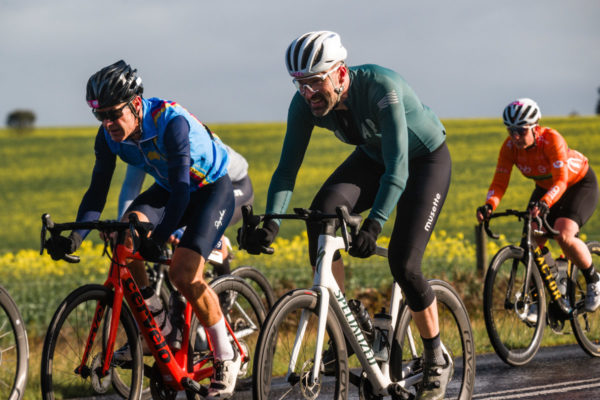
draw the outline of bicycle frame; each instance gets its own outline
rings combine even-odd
[[[117,244],[114,250],[108,277],[103,285],[114,292],[107,342],[107,347],[102,366],[102,376],[106,376],[110,368],[123,301],[124,297],[156,362],[165,384],[178,391],[189,389],[199,391],[199,386],[196,382],[211,377],[213,373],[212,365],[205,366],[213,358],[209,357],[203,359],[188,371],[189,359],[189,353],[190,323],[193,311],[190,303],[187,303],[184,314],[186,323],[183,332],[182,348],[175,353],[171,351],[144,300],[141,293],[124,261],[129,259],[138,260],[144,260],[138,253],[134,253],[123,244]],[[91,329],[87,339],[86,346],[80,365],[77,369],[76,373],[82,373],[103,317],[105,310],[105,306],[98,304],[95,312]],[[244,361],[247,357],[227,321],[225,321],[227,327]],[[209,338],[209,347],[212,352],[212,345]],[[170,265],[170,259],[163,262]]]
[[[543,226],[549,233],[534,229],[532,226],[532,218],[528,212],[520,212],[513,210],[507,210],[506,212],[493,214],[492,218],[507,216],[511,215],[525,219],[521,241],[519,247],[524,250],[523,260],[526,267],[526,275],[520,295],[517,297],[522,299],[524,305],[523,312],[519,312],[517,305],[519,303],[515,301],[515,311],[521,320],[525,320],[530,306],[528,289],[529,289],[532,277],[533,263],[538,268],[546,289],[554,300],[559,300],[562,296],[558,289],[556,282],[548,266],[545,262],[532,238],[534,235],[542,237],[552,238],[552,235],[559,234],[548,223],[545,218],[536,218],[539,226]],[[519,260],[514,260],[505,300],[505,304],[510,304],[516,271],[518,267]],[[491,238],[499,238],[489,230],[488,221],[484,226],[487,233]]]
[[[392,382],[389,377],[389,358],[380,368],[375,358],[374,353],[364,336],[349,306],[332,273],[332,262],[335,251],[346,248],[345,240],[341,237],[322,233],[319,237],[318,242],[317,263],[314,276],[312,289],[319,295],[319,320],[313,370],[311,375],[312,383],[316,383],[318,379],[327,320],[328,306],[331,306],[340,323],[345,336],[350,343],[372,385],[374,394],[383,396],[389,395]],[[286,378],[288,379],[294,368],[308,321],[308,311],[304,309],[299,325]],[[390,310],[392,327],[395,328],[402,298],[402,294],[398,283],[393,285]],[[409,387],[422,380],[422,374],[416,374],[408,379],[393,383],[403,388]],[[409,346],[414,356],[417,357],[416,348],[411,335],[409,335],[410,341]],[[387,258],[387,249],[378,246],[376,254]],[[329,301],[332,297],[336,301]]]

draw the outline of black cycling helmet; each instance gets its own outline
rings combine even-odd
[[[142,79],[137,74],[138,71],[122,60],[120,60],[115,63],[104,68],[92,75],[87,82],[86,99],[89,106],[94,109],[110,107],[123,102],[129,101],[134,97],[143,93]]]

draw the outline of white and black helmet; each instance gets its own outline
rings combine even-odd
[[[518,127],[537,124],[541,117],[541,112],[536,102],[528,98],[521,98],[512,102],[505,107],[503,114],[503,122],[508,127]]]
[[[316,31],[304,34],[293,41],[289,46],[286,52],[286,65],[290,75],[296,77],[304,77],[327,71],[338,62],[345,61],[347,55],[347,51],[341,43],[340,37],[337,33],[329,31]]]

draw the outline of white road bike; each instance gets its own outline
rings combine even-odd
[[[253,215],[250,206],[244,211],[244,224],[241,236],[242,245],[248,230],[255,229],[264,218],[316,221],[322,222],[322,231],[318,240],[317,262],[312,288],[292,290],[279,299],[269,313],[262,327],[255,352],[253,371],[253,398],[257,400],[275,399],[313,399],[320,398],[347,399],[349,392],[349,382],[357,386],[360,399],[379,399],[389,395],[393,399],[414,399],[423,379],[422,343],[398,283],[393,284],[389,316],[389,332],[376,332],[373,348],[362,331],[332,273],[332,261],[336,251],[349,249],[352,240],[348,228],[354,233],[360,225],[361,216],[350,215],[345,207],[338,207],[335,214],[329,215],[305,209],[296,209],[294,214]],[[472,398],[475,380],[475,353],[471,325],[467,311],[457,292],[446,282],[432,279],[430,283],[437,298],[441,339],[454,362],[454,372],[446,393],[450,398],[465,400]],[[347,342],[358,359],[348,361]],[[387,248],[378,247],[376,254],[387,258]],[[341,229],[341,236],[335,236],[338,225]],[[273,249],[264,247],[263,252],[272,253]]]

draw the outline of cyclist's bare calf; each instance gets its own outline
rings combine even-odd
[[[192,250],[181,247],[177,247],[173,255],[171,267],[169,271],[169,277],[173,283],[181,293],[191,304],[202,325],[208,327],[212,326],[218,322],[223,317],[217,296],[204,279],[204,271],[205,259],[198,253]]]

